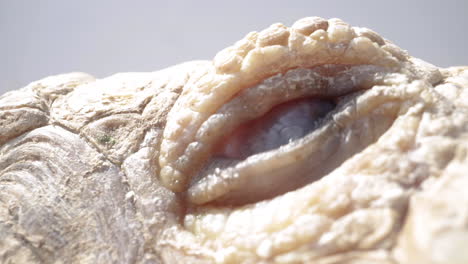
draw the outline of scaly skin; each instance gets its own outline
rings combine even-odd
[[[468,213],[468,178],[465,173],[468,169],[468,67],[438,68],[413,57],[369,29],[352,27],[340,20],[313,17],[299,20],[289,28],[277,23],[259,33],[254,32],[217,54],[213,61],[196,61],[149,73],[124,73],[98,80],[84,73],[71,73],[46,78],[0,97],[0,263],[348,263],[468,263]],[[246,122],[260,117],[276,105],[303,97],[328,98],[336,103],[336,108],[322,119],[316,129],[303,138],[276,149],[240,160],[219,159],[214,151],[224,136]]]

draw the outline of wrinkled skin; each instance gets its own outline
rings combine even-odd
[[[315,17],[301,19],[289,28],[277,23],[259,33],[253,32],[232,46],[218,53],[213,61],[196,61],[149,73],[124,73],[98,80],[84,73],[71,73],[46,78],[0,97],[0,262],[5,263],[456,263],[468,263],[468,193],[468,121],[468,67],[438,68],[413,57],[371,30],[351,27],[339,19],[324,20]],[[256,123],[275,106],[303,98],[326,99],[327,112],[317,117],[305,135],[285,145],[258,151],[249,145],[261,140],[243,141],[242,136]]]

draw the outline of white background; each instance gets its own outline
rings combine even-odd
[[[152,71],[185,61],[197,59],[211,59],[218,51],[240,39],[249,31],[260,30],[277,21],[289,26],[296,20],[304,16],[338,17],[353,25],[371,28],[416,56],[439,66],[468,65],[468,1],[461,0],[443,1],[422,0],[352,1],[323,0],[281,1],[232,0],[228,1],[174,1],[84,0],[0,0],[0,94],[6,91],[19,88],[30,82],[49,75],[73,71],[83,71],[98,77],[104,77],[116,72],[135,71]]]

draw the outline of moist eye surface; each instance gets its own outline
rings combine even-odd
[[[331,111],[335,106],[332,101],[321,99],[310,99],[300,99],[281,104],[275,107],[266,114],[261,117],[241,125],[230,134],[222,139],[215,150],[215,157],[221,157],[237,159],[244,159],[255,154],[275,149],[292,141],[301,138],[316,128],[321,118]]]

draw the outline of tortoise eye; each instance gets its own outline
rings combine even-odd
[[[335,108],[335,104],[329,100],[308,98],[306,99],[300,99],[284,103],[276,106],[264,115],[256,119],[247,122],[241,125],[228,135],[222,139],[215,149],[214,156],[237,159],[244,159],[255,154],[275,149],[283,145],[285,145],[308,134],[316,128],[323,117]]]
[[[381,95],[371,92],[373,86],[378,86],[386,72],[378,67],[366,65],[347,66],[339,65],[325,65],[312,69],[295,69],[272,77],[255,86],[247,88],[230,100],[204,122],[196,134],[197,141],[190,144],[183,159],[179,159],[181,164],[185,161],[190,161],[184,165],[192,176],[187,193],[187,198],[191,203],[200,204],[242,205],[269,199],[304,186],[320,179],[330,173],[346,160],[374,142],[393,122],[395,109],[373,112],[371,104],[362,103],[369,100],[377,102],[381,101]],[[367,107],[357,107],[357,100],[361,104]]]

